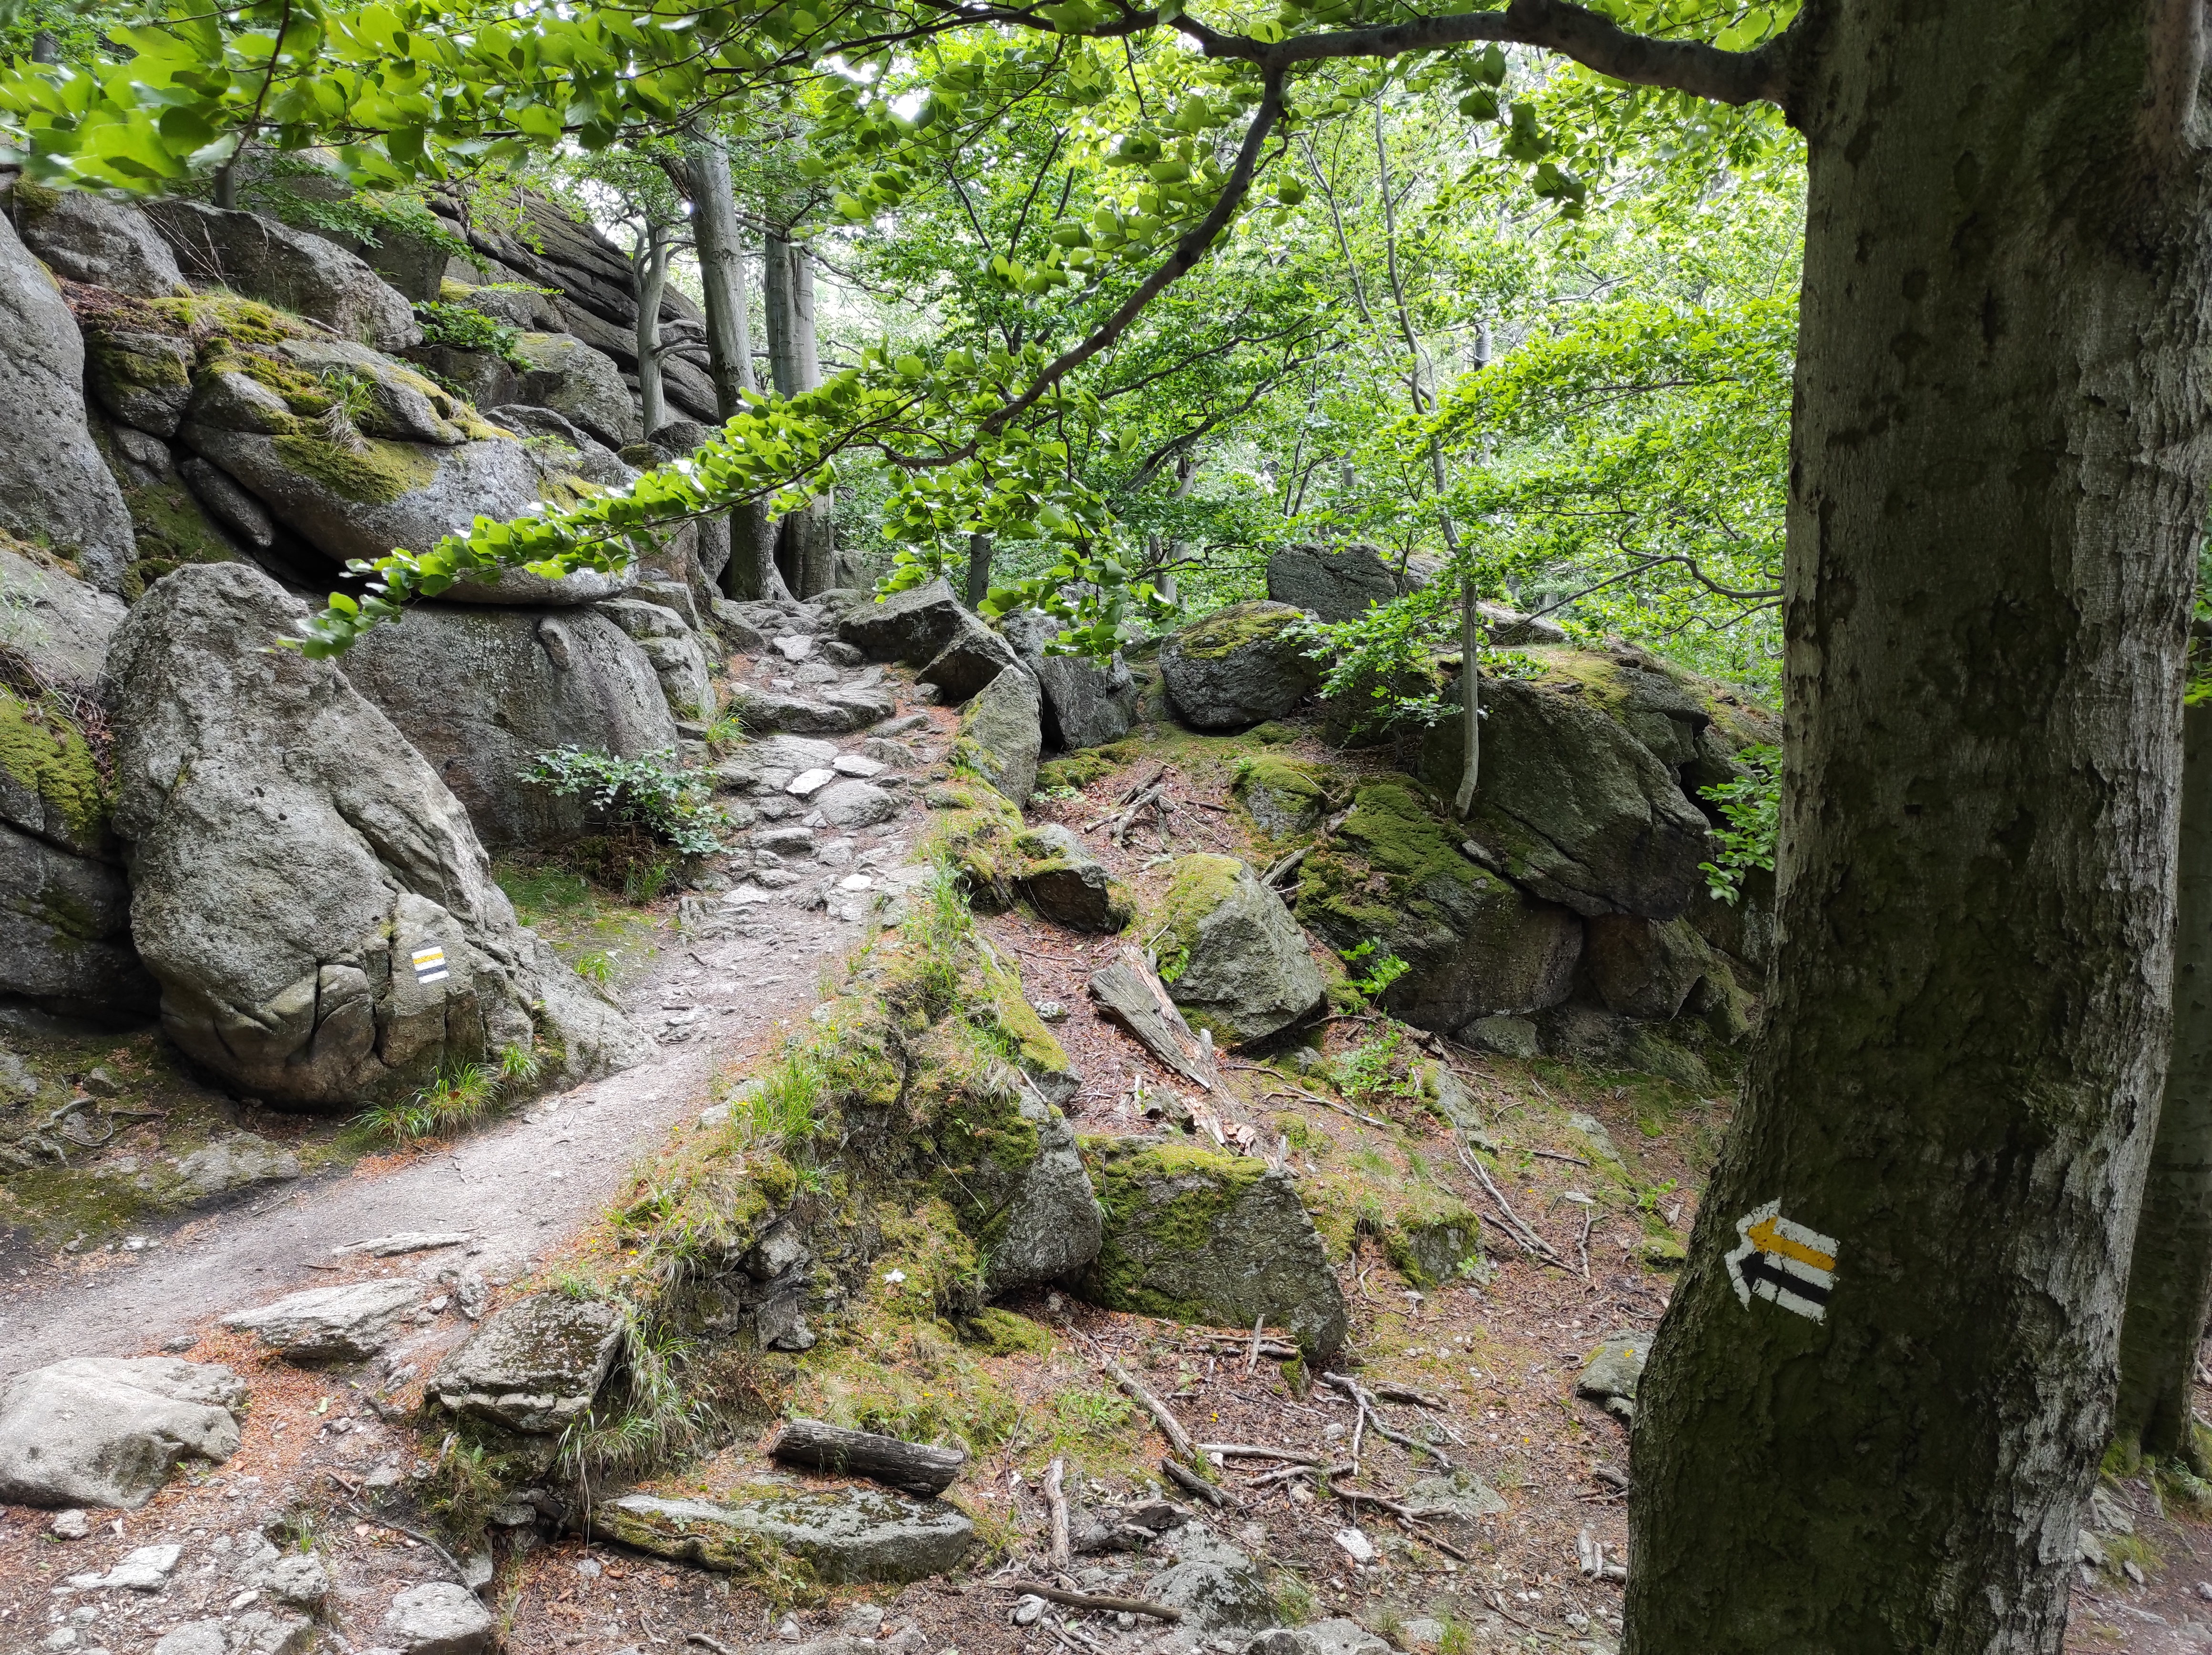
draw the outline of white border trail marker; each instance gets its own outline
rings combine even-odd
[[[1780,1216],[1779,1200],[1769,1203],[1735,1221],[1741,1243],[1725,1258],[1738,1298],[1747,1309],[1755,1295],[1813,1320],[1824,1321],[1826,1304],[1832,1290],[1838,1246],[1838,1240]]]

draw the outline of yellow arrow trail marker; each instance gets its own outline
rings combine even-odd
[[[1735,1221],[1741,1243],[1725,1258],[1736,1294],[1747,1309],[1754,1295],[1815,1321],[1825,1320],[1826,1307],[1833,1288],[1838,1242],[1780,1215],[1779,1201],[1769,1203]]]

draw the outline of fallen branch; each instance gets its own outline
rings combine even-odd
[[[1323,1374],[1324,1382],[1352,1399],[1377,1434],[1411,1451],[1427,1453],[1447,1471],[1453,1470],[1451,1460],[1437,1448],[1391,1428],[1381,1417],[1374,1395],[1347,1376],[1331,1373]]]
[[[1382,1400],[1398,1402],[1438,1412],[1446,1411],[1448,1407],[1443,1401],[1408,1387],[1389,1382],[1378,1382],[1373,1387],[1374,1395]]]
[[[1524,1247],[1564,1270],[1569,1266],[1551,1246],[1516,1213],[1478,1159],[1462,1144],[1458,1147],[1458,1155],[1463,1165],[1471,1172],[1508,1221],[1508,1233],[1522,1242]]]
[[[1202,1443],[1198,1446],[1201,1452],[1209,1455],[1218,1455],[1225,1458],[1268,1458],[1308,1465],[1317,1465],[1322,1463],[1320,1457],[1296,1451],[1261,1446],[1227,1443]]]
[[[688,1634],[685,1640],[687,1645],[697,1645],[713,1652],[714,1655],[737,1655],[737,1652],[730,1646],[707,1634],[695,1631]]]
[[[1124,947],[1115,961],[1091,976],[1087,991],[1106,1014],[1123,1027],[1164,1066],[1209,1092],[1218,1085],[1212,1048],[1194,1034],[1143,955],[1132,947]]]
[[[1320,1479],[1326,1492],[1349,1506],[1356,1522],[1358,1505],[1366,1504],[1391,1515],[1419,1539],[1460,1561],[1472,1561],[1468,1555],[1423,1526],[1421,1519],[1408,1507],[1393,1498],[1338,1487],[1328,1474],[1322,1473]]]
[[[1110,1612],[1141,1615],[1171,1623],[1181,1622],[1184,1613],[1179,1609],[1144,1600],[1085,1593],[1037,1581],[1017,1580],[997,1584],[995,1589],[1033,1596],[1066,1606]]]
[[[1587,1168],[1591,1166],[1591,1162],[1585,1159],[1565,1153],[1537,1149],[1530,1151],[1533,1155],[1542,1158],[1556,1160]]]
[[[788,1422],[768,1450],[770,1458],[834,1473],[862,1476],[910,1494],[931,1497],[939,1494],[958,1476],[967,1457],[960,1451],[911,1443],[895,1438],[839,1428],[817,1421],[803,1419]]]
[[[1324,1479],[1350,1472],[1355,1468],[1346,1460],[1333,1466],[1304,1464],[1293,1464],[1262,1473],[1247,1486],[1255,1489],[1278,1483],[1285,1483],[1304,1477]]]
[[[1264,1310],[1255,1319],[1252,1332],[1249,1351],[1244,1373],[1249,1379],[1255,1373],[1261,1350],[1265,1325],[1265,1314]]]
[[[1193,1439],[1165,1404],[1126,1371],[1119,1363],[1102,1350],[1096,1355],[1102,1369],[1152,1416],[1176,1453],[1188,1461],[1197,1461],[1200,1457]]]
[[[1065,1460],[1057,1457],[1049,1464],[1042,1486],[1050,1519],[1049,1561],[1054,1572],[1063,1572],[1071,1566],[1068,1508],[1063,1490]]]
[[[460,1563],[438,1542],[428,1535],[380,1513],[371,1512],[349,1501],[347,1508],[366,1523],[392,1530],[416,1542],[429,1549],[448,1567],[456,1580],[465,1587],[468,1584],[466,1573]]]
[[[1242,1508],[1242,1504],[1174,1458],[1166,1457],[1162,1462],[1162,1471],[1172,1481],[1193,1495],[1218,1506]]]

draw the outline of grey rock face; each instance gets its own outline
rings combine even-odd
[[[1249,1158],[1180,1152],[1168,1158],[1145,1140],[1094,1137],[1084,1142],[1084,1155],[1106,1214],[1106,1229],[1097,1259],[1084,1277],[1086,1294],[1106,1306],[1223,1326],[1250,1326],[1255,1318],[1291,1328],[1310,1362],[1324,1362],[1340,1348],[1348,1325],[1345,1301],[1322,1245],[1290,1178]],[[1204,1221],[1204,1240],[1194,1246],[1190,1234],[1195,1221]]]
[[[1480,617],[1491,642],[1504,647],[1565,645],[1569,640],[1564,627],[1546,616],[1525,614],[1498,604],[1485,603],[1478,604]]]
[[[1192,1522],[1171,1531],[1166,1543],[1177,1561],[1148,1581],[1146,1597],[1184,1612],[1183,1626],[1207,1632],[1268,1626],[1277,1618],[1264,1572],[1246,1554],[1200,1523]]]
[[[128,609],[119,598],[35,563],[13,551],[0,547],[0,594],[4,594],[4,608],[0,608],[0,643],[26,657],[51,682],[89,688],[98,682],[103,671],[108,642]]]
[[[899,814],[901,807],[897,797],[867,782],[858,779],[835,781],[812,797],[812,804],[831,825],[853,829],[890,821]]]
[[[588,1408],[612,1365],[622,1330],[619,1313],[606,1302],[571,1300],[559,1294],[541,1292],[510,1304],[483,1323],[473,1337],[440,1364],[425,1387],[447,1408],[525,1433],[555,1434]]]
[[[1277,1628],[1265,1633],[1246,1646],[1243,1655],[1387,1655],[1393,1646],[1354,1621],[1340,1617],[1322,1620],[1298,1628]]]
[[[748,729],[818,736],[844,734],[867,727],[890,716],[895,704],[890,690],[878,684],[830,685],[817,695],[807,696],[741,685],[732,686],[729,702]]]
[[[1576,1382],[1577,1394],[1596,1401],[1625,1421],[1633,1419],[1633,1406],[1640,1379],[1650,1354],[1650,1337],[1631,1330],[1609,1335],[1591,1354]]]
[[[0,1502],[49,1506],[107,1506],[135,1509],[146,1502],[186,1455],[222,1463],[239,1448],[239,1414],[246,1396],[246,1384],[226,1368],[171,1359],[76,1358],[52,1364],[0,1384]]]
[[[1285,547],[1271,555],[1266,568],[1268,599],[1310,612],[1326,623],[1356,620],[1374,605],[1389,603],[1415,584],[1402,579],[1377,549],[1362,542],[1336,546],[1310,544]]]
[[[0,409],[6,409],[7,438],[0,443],[0,528],[32,541],[46,543],[78,561],[90,585],[103,591],[116,592],[135,554],[135,537],[123,497],[91,437],[83,395],[85,349],[73,317],[51,277],[6,223],[0,223]]]
[[[1279,897],[1237,858],[1200,854],[1182,858],[1174,866],[1160,918],[1166,924],[1179,960],[1172,965],[1164,955],[1163,973],[1174,970],[1169,993],[1194,1028],[1210,1030],[1218,1044],[1238,1046],[1268,1038],[1312,1016],[1326,1001],[1327,987],[1304,931]]]
[[[1073,831],[1060,824],[1048,824],[1019,835],[1015,847],[1029,860],[1017,880],[1019,888],[1045,918],[1073,930],[1094,932],[1118,932],[1132,916],[1128,893],[1116,885],[1103,865]]]
[[[1497,869],[1529,892],[1589,916],[1618,911],[1662,921],[1681,915],[1703,882],[1698,865],[1710,857],[1709,825],[1664,765],[1626,729],[1580,697],[1516,680],[1486,681],[1482,781],[1468,834]],[[1457,785],[1459,760],[1455,727],[1447,719],[1423,746],[1422,778],[1447,797]]]
[[[680,634],[648,637],[637,640],[637,646],[652,665],[666,705],[674,717],[688,720],[711,721],[717,706],[705,653],[697,637],[687,630]]]
[[[171,297],[190,293],[169,246],[147,217],[136,209],[85,190],[50,190],[19,181],[9,201],[15,223],[26,246],[59,277],[142,298]]]
[[[110,656],[118,700],[116,830],[134,846],[132,931],[148,967],[161,983],[163,1027],[191,1056],[270,1099],[309,1106],[350,1106],[420,1087],[444,1061],[478,1060],[546,1035],[561,1043],[566,1074],[599,1072],[640,1055],[638,1037],[516,920],[459,804],[388,721],[334,667],[270,646],[297,627],[305,610],[258,571],[229,564],[183,567],[158,582],[118,632]]]
[[[1440,1520],[1469,1521],[1506,1513],[1508,1503],[1478,1476],[1461,1470],[1449,1474],[1433,1475],[1417,1479],[1407,1489],[1403,1503],[1423,1517]]]
[[[532,365],[522,373],[520,401],[555,409],[615,450],[641,440],[643,433],[635,403],[614,361],[579,339],[566,334],[523,333],[518,340],[517,351]]]
[[[179,1161],[178,1169],[192,1199],[205,1202],[264,1183],[297,1179],[301,1172],[297,1155],[251,1132],[237,1131],[223,1135]]]
[[[952,750],[955,761],[971,767],[1018,808],[1026,803],[1034,791],[1042,749],[1041,698],[1036,681],[1024,672],[1003,672],[971,700],[960,719],[959,735]]]
[[[325,239],[249,212],[228,210],[180,198],[161,198],[148,203],[143,209],[165,235],[188,280],[220,286],[327,324],[343,336],[385,351],[416,344],[422,336],[408,301],[358,258]]]
[[[513,404],[521,391],[520,376],[503,358],[489,351],[468,350],[448,345],[425,343],[406,348],[404,358],[437,374],[495,422],[512,426],[512,421],[502,416],[504,405]]]
[[[87,349],[85,382],[93,397],[121,426],[167,439],[176,435],[193,394],[190,375],[196,355],[191,339],[173,335],[103,326]]]
[[[1321,681],[1320,667],[1302,652],[1303,646],[1286,634],[1304,621],[1301,612],[1280,603],[1253,602],[1233,605],[1195,621],[1170,638],[1161,647],[1159,663],[1170,704],[1182,722],[1204,731],[1238,730],[1287,712],[1314,693]]]
[[[1730,979],[1729,968],[1686,918],[1661,922],[1626,915],[1604,915],[1588,920],[1586,952],[1591,980],[1608,1009],[1624,1015],[1662,1021],[1677,1016],[1700,983],[1710,976]]]
[[[558,797],[520,778],[537,755],[569,745],[629,759],[675,748],[676,728],[653,663],[603,607],[539,609],[424,604],[410,606],[404,621],[372,630],[342,658],[347,679],[389,718],[465,807],[479,838],[488,846],[556,844],[584,832],[586,812],[580,798]]]
[[[304,1655],[314,1642],[315,1624],[304,1616],[271,1612],[253,1609],[237,1615],[188,1622],[167,1633],[154,1646],[154,1655]]]
[[[189,488],[215,521],[229,530],[251,547],[266,551],[274,545],[276,533],[274,521],[258,500],[215,465],[196,457],[181,461],[177,469]]]
[[[1068,751],[1103,745],[1127,736],[1134,721],[1139,697],[1136,682],[1118,652],[1105,666],[1085,657],[1046,653],[1060,630],[1058,621],[1035,610],[1024,609],[1006,617],[1001,631],[1023,664],[1038,682],[1042,698],[1042,724],[1047,749]]]
[[[222,1325],[252,1332],[286,1359],[301,1364],[363,1360],[384,1347],[396,1329],[400,1317],[422,1301],[422,1284],[410,1277],[376,1279],[294,1294],[255,1309],[234,1312],[223,1318]]]
[[[1062,1113],[1025,1089],[1020,1112],[1037,1131],[1038,1154],[1023,1173],[1009,1203],[984,1227],[989,1240],[986,1265],[985,1297],[994,1297],[1013,1290],[1073,1278],[1096,1258],[1103,1236],[1103,1215],[1083,1167],[1072,1130]]]
[[[1021,667],[1009,642],[963,610],[962,622],[948,642],[915,674],[918,682],[936,687],[945,705],[958,705],[979,693],[1003,671]]]
[[[1462,1036],[1477,1047],[1517,1058],[1528,1059],[1541,1055],[1540,1030],[1532,1019],[1510,1015],[1495,1015],[1476,1019],[1467,1025]]]
[[[395,1647],[401,1655],[477,1655],[489,1647],[495,1622],[490,1612],[469,1589],[449,1581],[410,1587],[398,1595],[379,1628],[379,1640]]]
[[[76,855],[0,821],[0,988],[70,1009],[112,1009],[140,1014],[150,1011],[158,1000],[158,989],[141,962],[131,935],[131,893],[121,869],[104,860]]]
[[[955,1508],[941,1501],[917,1500],[873,1487],[820,1491],[793,1483],[792,1488],[726,1503],[665,1500],[637,1494],[595,1505],[591,1516],[595,1532],[643,1551],[714,1569],[744,1570],[763,1539],[806,1560],[823,1583],[905,1582],[946,1573],[957,1565],[974,1543],[973,1524]]]
[[[929,662],[974,621],[945,581],[939,580],[853,607],[837,624],[838,639],[857,648],[871,661],[900,661],[918,667]]]
[[[529,436],[550,437],[574,452],[573,469],[586,480],[607,488],[623,488],[634,482],[640,473],[621,458],[618,453],[556,409],[513,402],[512,398],[503,398],[500,406],[491,408],[486,415],[495,424]]]

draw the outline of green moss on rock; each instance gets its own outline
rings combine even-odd
[[[383,505],[431,485],[438,473],[435,457],[412,444],[364,438],[360,447],[341,446],[316,435],[290,434],[272,439],[276,452],[290,470],[320,482],[336,494],[363,504]]]
[[[112,802],[88,742],[75,724],[49,708],[32,704],[12,688],[0,685],[0,770],[32,791],[64,821],[73,843],[90,846],[105,837]],[[79,934],[97,935],[97,926]]]
[[[1297,611],[1261,600],[1231,605],[1194,621],[1176,634],[1176,644],[1184,657],[1201,660],[1220,659],[1249,645],[1273,640],[1288,627],[1303,623],[1304,617]]]
[[[1158,906],[1146,920],[1163,981],[1176,982],[1187,967],[1200,923],[1231,895],[1243,865],[1236,858],[1203,852],[1182,858]]]
[[[1475,894],[1504,888],[1504,882],[1472,863],[1460,850],[1450,828],[1408,784],[1385,780],[1358,790],[1350,815],[1328,842],[1316,848],[1302,864],[1294,911],[1304,924],[1341,950],[1371,938],[1382,938],[1408,958],[1414,937],[1449,925]]]

